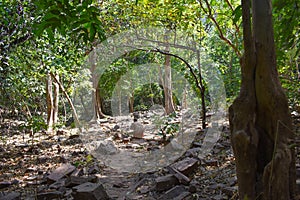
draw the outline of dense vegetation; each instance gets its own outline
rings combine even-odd
[[[157,78],[158,82],[138,83],[136,79],[139,75],[139,69],[150,63],[162,66],[167,74],[168,67],[182,75],[187,81],[191,87],[186,91],[194,92],[199,99],[199,110],[204,121],[202,128],[206,126],[205,122],[206,112],[213,111],[214,107],[211,102],[212,95],[208,89],[209,84],[206,80],[206,75],[210,73],[210,68],[216,67],[224,83],[226,95],[227,109],[239,95],[243,75],[241,71],[241,65],[246,48],[242,12],[241,1],[231,0],[222,1],[218,0],[182,0],[178,1],[162,0],[113,0],[101,1],[87,0],[83,1],[47,0],[30,0],[26,1],[12,0],[5,0],[0,2],[0,115],[2,110],[27,122],[23,126],[36,132],[43,130],[53,133],[59,127],[68,127],[74,118],[76,124],[81,119],[88,116],[90,120],[104,118],[112,114],[111,106],[112,98],[128,91],[128,108],[130,112],[149,110],[155,103],[168,107],[170,113],[180,107],[180,97],[176,96],[176,89],[170,91],[162,86],[168,82],[160,76],[160,70],[156,71],[149,75],[150,79]],[[277,68],[280,80],[288,99],[290,113],[300,113],[300,3],[295,0],[274,0],[272,14],[273,18]],[[101,76],[97,74],[97,66],[92,64],[100,61],[92,60],[91,52],[101,44],[105,44],[109,39],[128,30],[136,30],[150,27],[157,27],[161,30],[167,30],[158,41],[162,44],[161,49],[155,48],[137,48],[123,54],[116,59],[109,62]],[[174,34],[180,36],[182,34],[193,41],[178,48],[191,49],[199,55],[197,63],[193,53],[186,53],[176,54],[172,52],[172,42],[168,41],[168,34],[172,40]],[[157,37],[153,33],[149,33],[149,39]],[[91,103],[87,98],[88,94],[93,96]],[[131,78],[121,79],[129,73]],[[87,116],[83,116],[80,112],[84,112]]]

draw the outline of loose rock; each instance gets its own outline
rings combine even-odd
[[[173,164],[172,167],[173,167],[185,175],[188,175],[192,173],[199,165],[199,161],[197,159],[193,158],[186,157],[186,158],[180,161]]]
[[[73,176],[71,174],[71,176],[67,178],[65,185],[67,187],[72,187],[77,186],[81,184],[89,182],[96,183],[97,181],[97,177],[95,176],[88,176],[84,177],[83,175],[83,177]]]
[[[39,193],[37,196],[37,200],[47,200],[58,199],[62,198],[63,194],[62,192],[58,191],[53,191],[49,192]]]
[[[75,170],[75,166],[74,166],[70,164],[62,164],[62,165],[54,170],[47,178],[50,182],[54,182],[57,181],[67,175],[71,173]]]
[[[97,183],[93,183],[87,182],[88,183],[84,183],[73,188],[72,197],[73,195],[74,200],[81,200],[85,199],[92,200],[108,200],[109,198],[102,184]]]
[[[188,195],[189,193],[185,188],[184,186],[176,186],[174,187],[166,192],[166,193],[159,198],[159,200],[173,200],[178,197],[182,195],[183,194]],[[185,197],[181,197],[181,199],[179,200],[181,200]]]
[[[20,193],[18,192],[10,192],[8,193],[3,196],[2,196],[0,192],[0,199],[3,200],[20,200],[21,198]]]
[[[156,178],[155,180],[156,186],[156,190],[158,191],[162,191],[167,190],[171,188],[179,183],[178,179],[173,175],[171,174],[168,175]]]

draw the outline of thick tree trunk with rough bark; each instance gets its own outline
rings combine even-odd
[[[276,61],[274,40],[273,36],[272,15],[271,0],[251,0],[242,0],[243,16],[244,56],[241,60],[242,76],[242,83],[240,93],[229,110],[230,114],[231,140],[236,161],[236,166],[239,190],[239,198],[274,200],[280,200],[293,199],[295,192],[295,161],[293,149],[289,145],[293,138],[291,118],[289,112],[287,99],[280,84],[276,67]],[[252,6],[252,20],[250,13],[251,4]]]
[[[92,93],[92,101],[94,109],[94,111],[93,120],[97,121],[98,119],[102,118],[106,117],[105,116],[102,111],[101,107],[102,101],[101,103],[100,91],[98,83],[99,82],[99,78],[96,74],[96,70],[95,72],[97,66],[96,63],[96,55],[95,51],[92,51],[90,54],[89,61],[91,65],[91,69],[90,69],[92,77],[93,90]]]

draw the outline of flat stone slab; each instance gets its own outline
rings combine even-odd
[[[73,196],[74,200],[81,200],[85,199],[92,200],[108,200],[109,198],[102,184],[98,183],[94,183],[88,182],[77,186],[73,187],[72,198]]]
[[[72,176],[71,174],[70,178],[69,176],[65,182],[65,186],[68,187],[72,187],[80,185],[84,183],[89,182],[96,183],[97,181],[97,177],[95,176],[80,176],[82,177],[76,176]]]
[[[163,191],[167,190],[171,188],[179,183],[178,179],[173,175],[171,174],[168,175],[159,177],[155,179],[156,186],[156,190],[159,191]]]
[[[193,171],[197,169],[199,165],[199,161],[198,160],[194,158],[187,157],[185,158],[184,159],[173,164],[172,163],[172,167],[176,169],[182,173],[187,176],[193,172]]]
[[[61,166],[57,168],[47,177],[48,181],[53,182],[55,182],[67,175],[71,173],[75,170],[75,166],[74,166],[70,164],[62,164]]]
[[[172,188],[166,192],[160,197],[159,196],[159,200],[172,200],[177,199],[175,200],[180,200],[184,199],[184,197],[188,196],[190,193],[186,190],[184,186],[180,185],[176,186]]]
[[[62,198],[63,194],[62,192],[58,191],[53,191],[49,192],[45,192],[37,194],[37,200],[47,200],[58,199]]]

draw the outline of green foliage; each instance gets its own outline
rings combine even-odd
[[[293,0],[289,0],[285,1],[281,0],[275,0],[273,3],[273,10],[274,26],[275,40],[277,49],[277,63],[281,81],[283,86],[286,90],[290,105],[291,105],[293,110],[298,108],[300,104],[300,71],[299,67],[300,43],[300,24],[299,20],[300,16],[300,4]]]
[[[0,82],[1,104],[20,110],[30,110],[33,114],[45,111],[45,77],[48,72],[60,75],[61,81],[69,94],[85,89],[87,95],[91,89],[90,80],[91,75],[86,71],[82,77],[77,74],[79,68],[92,45],[96,45],[97,41],[103,41],[107,36],[119,33],[130,28],[149,26],[158,26],[168,28],[174,31],[183,31],[191,36],[208,58],[205,58],[201,53],[201,65],[213,65],[218,67],[226,87],[226,94],[230,103],[238,95],[240,84],[239,59],[237,53],[243,49],[241,33],[241,8],[240,1],[209,1],[209,5],[202,1],[182,0],[178,1],[144,0],[117,0],[96,2],[92,0],[79,1],[63,0],[54,1],[48,0],[21,1],[13,0],[2,0],[0,4],[0,52]],[[273,12],[278,63],[278,68],[283,85],[286,89],[291,105],[296,106],[300,104],[299,59],[300,39],[299,35],[300,27],[299,20],[300,14],[299,3],[294,0],[274,0]],[[157,53],[151,53],[143,51],[132,51],[112,63],[101,77],[99,83],[101,96],[105,101],[110,99],[117,83],[123,75],[130,71],[135,75],[134,67],[147,63],[163,63],[164,57]],[[151,99],[160,104],[165,100],[160,97],[164,95],[158,85],[152,84],[134,88],[135,106],[136,110],[148,109],[152,104]],[[195,81],[182,62],[172,58],[172,67],[182,73],[199,96],[200,94],[195,85]],[[194,74],[199,74],[199,69],[193,65]],[[210,18],[214,17],[219,26],[218,28]],[[228,44],[229,42],[238,49],[233,50]],[[221,41],[220,36],[226,38],[227,42]],[[210,95],[206,90],[207,101]],[[90,47],[85,47],[87,42]]]
[[[153,122],[159,130],[158,135],[161,135],[165,141],[166,138],[169,134],[171,138],[175,136],[176,133],[178,133],[180,127],[178,123],[173,123],[173,121],[176,117],[176,113],[175,112],[168,115],[158,116],[156,116],[154,117],[154,121]]]
[[[277,44],[278,50],[278,51],[282,51],[286,49],[292,48],[295,44],[297,47],[297,53],[299,56],[300,32],[300,23],[299,19],[300,15],[300,3],[294,0],[274,0],[273,3],[273,13],[275,25],[274,30],[275,28],[275,36]]]
[[[212,35],[204,44],[205,52],[207,52],[208,56],[203,63],[210,64],[210,65],[215,64],[218,66],[218,69],[222,75],[222,76],[226,91],[226,95],[228,98],[228,102],[232,102],[234,98],[238,95],[241,82],[241,76],[239,59],[234,52],[228,45],[224,45],[224,43],[220,40],[219,40],[217,35]]]
[[[32,22],[31,17],[33,17],[32,10],[34,10],[34,7],[30,1],[22,1],[22,2],[15,0],[4,0],[0,2],[0,39],[1,37],[0,44],[0,94],[1,92],[0,102],[5,102],[8,97],[6,90],[6,88],[10,87],[10,83],[7,79],[8,75],[11,71],[9,63],[10,58],[11,60],[10,51],[14,48],[27,40],[31,37],[31,24]]]
[[[93,156],[89,154],[89,155],[86,156],[85,160],[79,160],[74,162],[73,165],[78,168],[79,167],[89,166],[94,160]]]
[[[62,36],[71,35],[77,39],[83,38],[84,42],[93,42],[97,35],[100,41],[105,40],[105,34],[102,26],[102,22],[99,20],[99,16],[100,10],[99,6],[91,0],[79,1],[71,1],[59,0],[55,1],[49,0],[36,0],[34,2],[37,7],[37,10],[40,16],[35,20],[34,31],[35,35],[41,36],[45,30],[52,41],[57,30]]]
[[[69,83],[72,83],[76,77],[77,70],[81,64],[82,58],[80,58],[82,54],[71,41],[64,37],[56,35],[55,39],[50,43],[46,35],[34,41],[30,40],[15,48],[10,54],[11,59],[8,61],[9,67],[7,71],[6,78],[5,94],[6,101],[5,105],[15,108],[26,107],[35,112],[45,110],[45,99],[41,98],[46,96],[46,87],[45,83],[47,73],[51,72],[55,74],[59,74],[62,83],[68,83],[65,87],[69,92],[72,85]]]
[[[27,122],[27,128],[31,129],[33,132],[33,133],[37,132],[41,130],[45,130],[47,127],[47,123],[46,125],[45,121],[42,116],[34,116],[30,118]]]
[[[164,104],[164,100],[163,91],[162,87],[160,86],[156,83],[151,83],[153,84],[146,84],[139,87],[134,90],[134,110],[136,111],[149,110],[149,108],[155,104],[159,104],[162,105]]]

